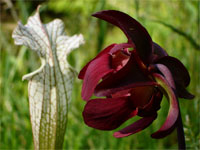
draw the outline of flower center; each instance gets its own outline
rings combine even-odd
[[[130,57],[127,53],[126,55],[122,50],[120,50],[116,52],[112,55],[112,68],[113,68],[117,71],[118,71],[127,64],[128,61]]]
[[[130,96],[133,106],[137,108],[138,106],[138,108],[142,108],[146,106],[144,105],[147,105],[151,99],[152,96],[154,92],[154,87],[152,86],[143,86],[145,87],[141,87],[133,88],[130,93],[131,93],[131,96]]]

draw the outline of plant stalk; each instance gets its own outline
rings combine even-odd
[[[179,109],[179,116],[177,122],[177,131],[178,145],[179,150],[186,150],[185,137],[184,133],[182,120],[181,116],[180,107]]]

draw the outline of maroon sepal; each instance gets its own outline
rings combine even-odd
[[[180,84],[185,87],[187,87],[189,85],[190,81],[190,77],[188,72],[184,65],[177,59],[173,57],[169,56],[165,56],[167,57],[163,57],[156,62],[158,65],[158,63],[161,64],[165,65],[169,69],[172,74],[175,81],[176,82]]]
[[[107,54],[111,51],[113,47],[117,45],[118,44],[112,44],[110,45],[103,50],[93,59],[89,62],[87,64],[80,72],[78,76],[79,79],[84,79],[85,73],[87,69],[90,64],[91,63],[97,59],[98,58],[102,56],[103,55]]]
[[[150,79],[147,75],[143,73],[137,64],[135,59],[130,58],[127,64],[120,70],[116,73],[108,77],[96,86],[95,91],[94,91],[96,96],[108,96],[116,92],[127,89],[132,88],[144,86],[157,85],[157,83]]]
[[[176,89],[176,90],[178,97],[188,99],[193,99],[194,97],[194,95],[193,95],[186,90],[186,87],[189,85],[190,81],[190,77],[188,72],[184,65],[177,59],[173,57],[167,56],[158,60],[156,63],[162,64],[166,66],[170,71],[173,77],[175,83]]]
[[[152,40],[146,29],[138,22],[134,19],[128,15],[122,12],[114,10],[104,10],[91,15],[106,21],[112,24],[117,26],[124,32],[127,37],[129,42],[133,44],[133,47],[135,44],[135,48],[138,54],[144,63],[147,64],[149,63],[149,58],[152,53]]]
[[[119,97],[121,98],[117,98],[97,99],[93,99],[88,101],[84,109],[83,113],[83,117],[86,124],[91,127],[102,130],[112,130],[118,127],[127,120],[137,114],[137,110],[133,109],[130,105],[129,97]]]
[[[81,95],[84,100],[89,100],[93,93],[95,88],[98,83],[100,79],[109,73],[113,72],[115,70],[111,68],[111,63],[110,65],[111,59],[111,55],[107,54],[106,54],[99,57],[94,60],[96,61],[92,61],[88,67],[85,73],[83,82],[82,91]]]

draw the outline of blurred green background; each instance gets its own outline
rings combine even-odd
[[[1,7],[0,12],[1,21],[0,38],[0,111],[0,149],[33,149],[32,134],[29,113],[29,108],[27,90],[27,81],[22,82],[22,76],[35,70],[40,66],[40,61],[37,54],[23,46],[15,46],[11,35],[13,30],[17,25],[17,21],[20,20],[25,24],[29,15],[33,15],[37,5],[42,4],[41,19],[46,23],[56,18],[61,18],[65,23],[66,31],[69,36],[75,34],[82,33],[85,39],[86,43],[78,49],[72,52],[68,58],[69,62],[78,71],[103,48],[112,43],[117,43],[126,42],[127,40],[123,33],[118,28],[92,17],[91,14],[100,10],[111,9],[119,10],[129,14],[145,26],[154,41],[161,45],[170,55],[180,59],[187,68],[191,77],[191,83],[188,89],[197,97],[192,100],[179,99],[180,103],[186,139],[187,149],[200,149],[200,105],[199,101],[200,93],[200,51],[199,47],[200,35],[199,27],[200,23],[200,2],[197,0],[106,0],[53,0],[49,1],[45,0],[36,1],[32,0],[4,0],[0,2]],[[165,119],[168,111],[168,103],[165,98],[162,102],[161,109],[157,120],[149,127],[141,132],[126,138],[119,139],[115,139],[112,135],[114,131],[101,131],[90,128],[84,124],[82,117],[82,113],[85,103],[80,97],[82,81],[77,79],[73,91],[73,99],[70,105],[69,118],[67,131],[65,135],[64,149],[118,149],[122,150],[135,149],[177,149],[177,139],[175,130],[171,135],[163,139],[157,140],[151,138],[149,135],[158,129]],[[133,118],[125,123],[121,128],[139,118]]]

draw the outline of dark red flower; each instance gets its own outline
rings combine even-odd
[[[128,43],[116,44],[110,45],[101,52],[80,71],[79,78],[83,80],[82,92],[81,94],[83,99],[87,101],[87,103],[83,112],[83,117],[86,124],[91,127],[102,130],[112,130],[118,127],[127,120],[136,115],[137,115],[143,118],[121,130],[114,133],[114,136],[118,138],[128,136],[144,129],[152,123],[157,118],[157,112],[160,108],[160,104],[164,93],[169,100],[170,106],[167,119],[158,131],[152,134],[152,138],[161,138],[171,133],[176,126],[176,122],[179,115],[178,97],[191,99],[195,96],[187,92],[186,88],[190,82],[190,77],[188,71],[178,59],[168,56],[166,52],[157,44],[153,42],[146,29],[139,23],[128,15],[118,11],[109,10],[107,11],[103,11],[93,14],[93,16],[104,20],[120,28],[124,32],[128,39]],[[103,97],[105,98],[89,99],[93,94],[99,97]]]

